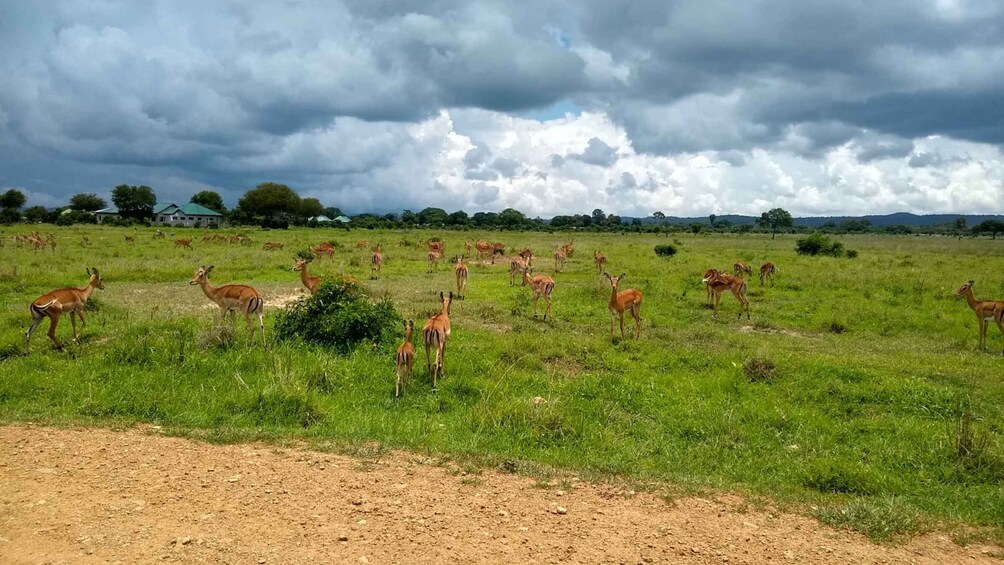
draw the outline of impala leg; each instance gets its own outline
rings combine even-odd
[[[427,374],[431,374],[430,359],[430,337],[427,333],[425,341],[425,348],[427,363]]]
[[[615,321],[616,316],[612,311],[611,314],[611,319],[610,334],[612,339],[615,335],[614,331]]]
[[[986,320],[980,319],[980,338],[979,349],[986,349],[986,334],[988,323]]]
[[[1004,315],[995,318],[995,321],[1002,335],[1002,339],[1004,339]],[[1004,355],[1004,348],[1002,348],[1002,355]]]
[[[445,378],[445,352],[447,341],[445,335],[442,342],[441,341],[439,352],[439,368],[440,378]]]
[[[622,339],[624,339],[624,312],[621,312],[619,317],[620,321],[620,331]]]
[[[552,305],[552,303],[550,295],[545,296],[547,303],[547,307],[544,316],[544,320],[547,320],[548,315],[551,313]],[[552,316],[552,321],[553,319],[553,314]]]
[[[72,333],[72,341],[77,342],[76,321],[76,311],[70,310],[70,314]]]
[[[640,310],[640,304],[636,304],[632,306],[631,313],[635,320],[636,324],[636,339],[640,339],[640,329],[641,325]]]
[[[533,318],[536,319],[537,317],[537,306],[539,295],[540,294],[535,293],[533,299]]]
[[[36,318],[33,315],[33,321],[25,335],[25,350],[27,353],[29,346],[29,341],[32,334],[44,318],[44,316],[40,316]]]
[[[47,334],[50,339],[55,345],[59,349],[63,349],[61,344],[56,336],[56,330],[58,323],[59,317],[59,313],[50,312],[48,316],[50,320],[50,325]]]

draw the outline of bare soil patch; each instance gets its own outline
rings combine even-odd
[[[1000,549],[986,546],[959,547],[943,534],[922,535],[901,545],[876,545],[860,535],[825,527],[809,517],[769,510],[750,510],[739,496],[678,498],[673,505],[648,492],[626,497],[620,488],[571,480],[568,490],[534,488],[532,479],[490,472],[466,476],[432,464],[429,459],[405,453],[365,461],[333,454],[261,444],[214,445],[160,435],[155,428],[116,431],[19,425],[0,427],[0,563],[468,563],[570,562],[575,563],[1000,563],[991,555]]]

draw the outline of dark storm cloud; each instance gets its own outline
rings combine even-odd
[[[565,158],[578,160],[586,163],[603,167],[608,167],[616,163],[617,159],[616,147],[611,147],[599,138],[594,137],[589,140],[587,147],[581,153],[569,154]]]

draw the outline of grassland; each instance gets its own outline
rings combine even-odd
[[[878,539],[931,526],[974,526],[978,532],[1004,538],[1004,362],[1001,337],[993,326],[988,333],[990,351],[978,351],[976,318],[953,289],[974,278],[978,297],[1004,298],[1004,241],[928,237],[850,236],[840,239],[861,254],[856,260],[796,256],[792,237],[718,236],[575,235],[575,257],[556,275],[550,257],[563,234],[334,231],[245,232],[257,241],[251,248],[198,242],[192,252],[152,238],[152,230],[80,227],[52,229],[59,243],[55,253],[6,245],[0,252],[0,420],[60,423],[152,422],[183,433],[224,441],[252,438],[300,438],[344,447],[377,445],[445,455],[513,471],[544,473],[551,469],[685,489],[732,490],[799,505],[828,522],[860,529]],[[437,309],[438,292],[451,290],[454,278],[449,264],[430,274],[418,239],[442,235],[451,255],[476,236],[536,250],[538,268],[556,278],[554,320],[533,320],[527,287],[510,287],[506,265],[472,263],[466,300],[454,303],[446,380],[432,393],[421,351],[405,398],[393,399],[393,343],[359,349],[348,355],[292,342],[249,343],[241,320],[233,340],[200,290],[187,284],[199,265],[215,264],[214,283],[251,283],[266,296],[266,333],[278,304],[300,296],[299,275],[292,270],[294,251],[328,238],[342,243],[333,260],[314,261],[311,274],[352,274],[373,297],[389,296],[402,316],[420,321]],[[21,347],[31,299],[55,287],[84,285],[89,266],[101,269],[107,289],[96,292],[81,343],[58,352],[47,343],[44,321],[27,356]],[[735,319],[739,304],[726,294],[717,320],[706,307],[701,275],[708,266],[727,267],[739,259],[754,265],[770,260],[780,267],[775,288],[750,282],[752,321]],[[608,255],[610,273],[628,273],[621,286],[644,292],[642,340],[610,340],[606,302],[610,289],[591,264],[594,248]],[[358,239],[384,243],[385,263],[379,280],[369,280],[368,253],[354,248]],[[674,258],[657,258],[652,247],[676,240],[680,251]],[[285,251],[262,251],[265,239],[283,241]],[[59,337],[69,340],[69,320],[61,321]],[[137,245],[124,244],[123,235],[135,233]],[[94,245],[77,244],[85,233]]]

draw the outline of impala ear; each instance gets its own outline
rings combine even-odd
[[[97,268],[93,267],[91,268],[93,273],[95,277],[96,276],[100,278],[100,276]]]
[[[623,279],[626,275],[626,273],[622,273],[621,275],[617,277],[619,281],[620,280]]]
[[[445,298],[444,294],[441,290],[440,295],[440,297],[441,301],[446,299]]]
[[[450,300],[452,300],[454,296],[454,295],[452,291],[451,292],[450,290],[449,295]]]
[[[608,272],[603,272],[604,276],[609,280],[611,279],[611,277]]]
[[[206,274],[208,275],[214,268],[214,265],[210,265],[206,270]]]
[[[91,273],[91,272],[90,268],[85,268],[87,274],[90,275]]]

